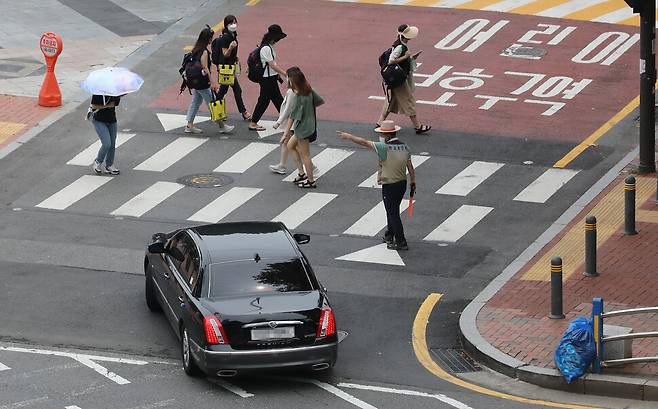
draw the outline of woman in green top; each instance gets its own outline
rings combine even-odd
[[[311,87],[302,71],[297,67],[291,67],[287,72],[291,87],[296,96],[293,100],[290,110],[290,115],[283,135],[280,144],[287,144],[288,149],[292,153],[298,169],[298,175],[293,182],[300,188],[317,188],[313,173],[313,165],[311,160],[309,143],[317,138],[315,108],[321,105],[325,102]],[[294,123],[295,130],[294,135],[290,132]]]

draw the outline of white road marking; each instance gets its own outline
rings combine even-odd
[[[243,389],[232,384],[222,379],[212,379],[211,382],[243,398],[247,398],[255,396],[253,394],[248,392]]]
[[[59,210],[63,210],[85,197],[106,183],[113,179],[113,177],[107,176],[103,176],[83,175],[75,181],[60,190],[40,203],[36,205],[36,207]]]
[[[87,148],[78,154],[73,158],[67,162],[68,165],[91,166],[94,161],[99,150],[101,146],[101,141],[96,141]],[[137,134],[131,133],[118,132],[115,144],[116,149],[122,145]]]
[[[327,148],[312,158],[312,163],[320,170],[313,177],[317,179],[328,172],[328,171],[353,154],[353,151],[333,148]],[[282,180],[292,182],[297,176],[297,172],[296,170],[285,178]]]
[[[356,222],[342,233],[349,234],[374,237],[374,236],[387,226],[387,222],[386,213],[383,201],[382,200]],[[400,213],[404,212],[409,206],[409,199],[403,199],[400,208]]]
[[[317,193],[307,193],[274,218],[271,221],[280,221],[284,223],[288,229],[295,229],[314,214],[338,196],[337,194]]]
[[[376,172],[358,185],[360,187],[377,188],[381,189],[381,185],[377,184],[377,176],[378,172]],[[412,155],[411,158],[414,169],[418,168],[420,165],[430,158],[429,156],[417,155]]]
[[[0,409],[15,409],[27,407],[37,403],[43,402],[48,400],[49,398],[48,396],[44,396],[42,397],[36,398],[5,405],[1,406],[0,405]]]
[[[504,12],[524,5],[536,2],[536,0],[504,0],[506,1],[501,1],[497,3],[492,4],[486,7],[482,8],[482,10],[491,11],[495,11]]]
[[[78,406],[72,405],[74,406],[66,406],[65,409],[83,409]]]
[[[13,352],[30,353],[34,354],[58,356],[71,358],[113,381],[120,385],[130,384],[130,381],[108,370],[104,367],[96,363],[95,361],[99,361],[130,364],[135,365],[145,365],[149,362],[124,358],[106,357],[102,356],[64,352],[60,351],[45,350],[29,348],[13,347],[4,347],[0,346],[0,350]]]
[[[157,116],[165,132],[175,129],[184,127],[187,124],[186,115],[175,114],[157,113]],[[204,122],[210,120],[210,117],[200,116],[196,116],[195,123]]]
[[[362,409],[377,409],[377,408],[345,392],[330,384],[313,379],[290,377],[276,377],[275,379],[286,380],[296,382],[311,384],[315,385],[324,390],[344,400],[349,403]]]
[[[604,2],[608,0],[573,0],[559,5],[539,12],[535,14],[536,16],[551,17],[555,17],[559,18],[580,10],[581,10]]]
[[[138,406],[129,409],[150,409],[159,408],[163,407],[170,406],[175,403],[176,403],[176,399],[168,399],[168,400],[151,403]]]
[[[472,0],[445,0],[436,5],[435,6],[443,8],[453,8],[462,4],[470,2]]]
[[[489,213],[494,209],[490,207],[466,205],[462,205],[439,226],[423,239],[427,241],[454,242],[458,241],[463,236]]]
[[[348,254],[336,258],[336,260],[352,261],[359,262],[404,266],[405,264],[397,251],[388,249],[386,243],[383,243]]]
[[[431,398],[436,399],[445,403],[458,409],[472,409],[471,407],[459,401],[442,394],[432,394],[410,390],[398,389],[383,387],[350,383],[339,383],[338,387],[372,391],[414,396]]]
[[[591,21],[596,22],[616,23],[620,21],[625,20],[634,16],[635,15],[631,7],[627,6],[622,3],[620,6],[621,8],[617,10],[595,18],[591,19]]]
[[[4,371],[12,369],[10,367],[1,363],[0,364],[0,371]]]
[[[113,215],[118,215],[140,217],[144,214],[152,209],[185,186],[181,184],[170,182],[157,182],[141,193],[131,199],[115,210],[110,213]]]
[[[282,124],[278,129],[274,129],[273,126],[275,123],[275,121],[260,120],[258,124],[266,128],[264,131],[257,131],[260,139],[262,139],[275,134],[283,133],[285,129],[285,125]]]
[[[537,203],[544,203],[565,184],[579,172],[578,170],[551,168],[546,171],[516,196],[513,200],[518,201]]]
[[[441,194],[461,196],[466,196],[473,190],[498,170],[505,165],[502,163],[496,163],[477,161],[476,160],[441,187],[436,193]]]
[[[253,142],[234,154],[215,169],[214,172],[243,173],[279,146],[278,144]]]
[[[263,190],[259,188],[234,187],[198,211],[186,220],[213,223],[217,223],[233,211]]]
[[[183,137],[179,137],[156,153],[134,168],[135,170],[154,171],[163,171],[168,168],[194,150],[207,141],[209,138]]]

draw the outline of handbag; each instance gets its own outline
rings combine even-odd
[[[236,64],[225,64],[227,65],[221,64],[223,65],[218,65],[219,79],[219,83],[222,85],[233,85],[235,80]]]
[[[209,103],[209,109],[212,121],[216,122],[223,121],[227,119],[227,114],[226,110],[225,99],[217,99],[213,91],[213,101]]]

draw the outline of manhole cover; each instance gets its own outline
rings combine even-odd
[[[481,370],[481,367],[475,362],[461,349],[431,349],[431,351],[437,359],[439,365],[446,370],[453,373],[457,373],[476,372]]]
[[[224,186],[233,182],[233,179],[229,176],[221,174],[197,174],[181,177],[176,181],[187,186],[199,188],[214,188]]]
[[[523,46],[519,44],[514,44],[509,47],[503,50],[501,54],[503,56],[531,59],[542,59],[540,58],[547,54],[547,52],[545,49],[534,47]]]

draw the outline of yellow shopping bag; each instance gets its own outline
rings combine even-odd
[[[232,65],[218,65],[219,77],[219,83],[223,85],[234,85],[236,65],[232,64]]]
[[[209,109],[211,116],[211,120],[217,122],[226,120],[227,118],[226,108],[224,99],[219,100],[215,100],[209,103]]]

